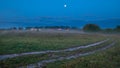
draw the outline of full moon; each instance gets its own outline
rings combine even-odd
[[[65,3],[64,7],[66,8],[67,6]]]

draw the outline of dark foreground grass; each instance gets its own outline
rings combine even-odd
[[[0,63],[0,68],[15,68],[26,65],[33,63],[40,62],[38,61],[44,60],[50,57],[49,54],[44,54],[40,55],[31,55],[19,57],[16,57],[11,59],[1,60]]]
[[[82,34],[68,33],[49,33],[33,32],[18,32],[14,31],[12,32],[8,32],[4,34],[0,35],[0,55],[5,54],[21,53],[26,52],[38,51],[49,50],[56,50],[63,49],[67,48],[72,47],[83,45],[89,44],[95,42],[103,40],[107,37],[99,35],[97,35],[93,34],[95,35],[90,34],[92,35],[88,34],[90,35],[86,34]]]
[[[88,34],[83,34],[65,33],[53,33],[47,34],[49,33],[45,33],[33,32],[35,33],[27,32],[11,32],[1,35],[0,36],[0,54],[5,54],[18,53],[34,51],[49,50],[57,50],[72,47],[89,44],[95,42],[103,40],[109,37],[113,38],[117,40],[118,40],[116,44],[116,45],[109,49],[101,52],[99,52],[95,54],[88,56],[70,60],[58,61],[54,63],[47,64],[46,67],[49,68],[119,68],[120,66],[120,48],[120,40],[119,36],[115,37],[115,38],[110,36],[104,35]],[[12,58],[14,59],[9,59],[1,61],[0,62],[0,67],[3,68],[15,68],[21,66],[23,66],[29,64],[38,62],[38,61],[46,59],[51,58],[51,54],[44,54],[42,55],[32,55],[20,57]],[[66,54],[58,54],[56,55],[61,55],[65,56],[69,54],[75,54],[80,51],[75,51],[77,52],[73,52]],[[88,49],[84,49],[85,53],[87,51],[90,51],[92,48]],[[109,43],[105,43],[106,46]],[[95,48],[92,49],[96,49],[96,46]],[[53,56],[55,56],[54,54]]]
[[[67,61],[69,60],[61,61],[57,62],[48,64],[47,63],[46,68],[120,68],[120,52],[119,54],[120,50],[119,47],[120,49],[120,42],[119,38],[120,40],[119,36],[117,39],[116,37],[117,43],[113,47],[101,52],[99,52],[95,54],[84,57],[76,58],[78,59],[74,59]]]
[[[15,68],[21,66],[25,66],[31,64],[36,63],[40,61],[50,59],[54,59],[60,57],[64,57],[73,55],[81,53],[86,53],[87,52],[96,50],[106,46],[112,43],[112,40],[108,40],[110,41],[104,43],[97,46],[87,48],[73,51],[71,52],[66,52],[54,53],[50,53],[39,55],[31,55],[19,57],[8,59],[0,61],[1,62],[0,65],[1,65],[7,68]]]

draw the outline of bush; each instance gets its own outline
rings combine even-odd
[[[94,24],[86,24],[83,28],[84,31],[93,31],[94,32],[102,30],[101,29],[98,25]]]
[[[116,25],[115,31],[120,32],[120,25],[118,25],[117,27]]]

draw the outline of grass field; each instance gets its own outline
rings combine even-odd
[[[18,57],[13,58],[9,59],[3,60],[0,61],[0,66],[6,68],[15,68],[21,66],[27,65],[29,64],[36,63],[42,60],[47,59],[57,58],[57,56],[65,56],[74,55],[74,54],[87,52],[103,47],[109,44],[115,40],[117,40],[117,43],[113,47],[101,52],[96,53],[92,55],[87,56],[74,59],[61,61],[56,61],[58,62],[46,64],[46,68],[82,68],[118,68],[120,67],[120,58],[119,49],[120,45],[119,34],[118,36],[98,34],[89,34],[71,33],[63,33],[59,32],[55,33],[50,32],[22,32],[10,31],[4,34],[0,34],[0,55],[11,54],[17,53],[32,52],[36,51],[53,50],[59,50],[68,48],[73,47],[84,45],[84,46],[88,44],[93,43],[110,38],[111,40],[107,41],[109,42],[104,43],[99,46],[96,46],[84,49],[74,51],[70,52],[60,53],[53,53],[37,55],[30,55]]]
[[[28,52],[35,51],[50,50],[54,50],[63,49],[67,48],[72,47],[83,45],[84,45],[95,42],[105,39],[106,37],[98,35],[77,34],[71,33],[47,33],[33,32],[35,33],[29,32],[9,32],[3,35],[0,35],[0,54],[6,54],[19,53]],[[95,39],[96,38],[98,39]]]
[[[113,37],[117,40],[117,43],[111,48],[110,48],[107,50],[100,52],[96,53],[92,55],[87,56],[78,58],[77,59],[73,59],[68,61],[68,60],[56,62],[54,63],[47,64],[47,68],[120,68],[120,52],[119,54],[120,50],[119,47],[120,49],[120,38],[118,35],[117,38]]]

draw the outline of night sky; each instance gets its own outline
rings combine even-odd
[[[43,23],[39,21],[38,20],[44,17],[45,18],[66,18],[72,20],[70,19],[90,20],[113,19],[120,19],[120,0],[0,0],[0,27],[4,27],[9,25],[13,25],[17,24],[18,26],[20,22],[25,25],[29,25],[29,22],[37,22]],[[120,23],[116,23],[119,24],[120,24]],[[19,23],[17,23],[18,21]],[[26,22],[28,23],[25,23]]]

